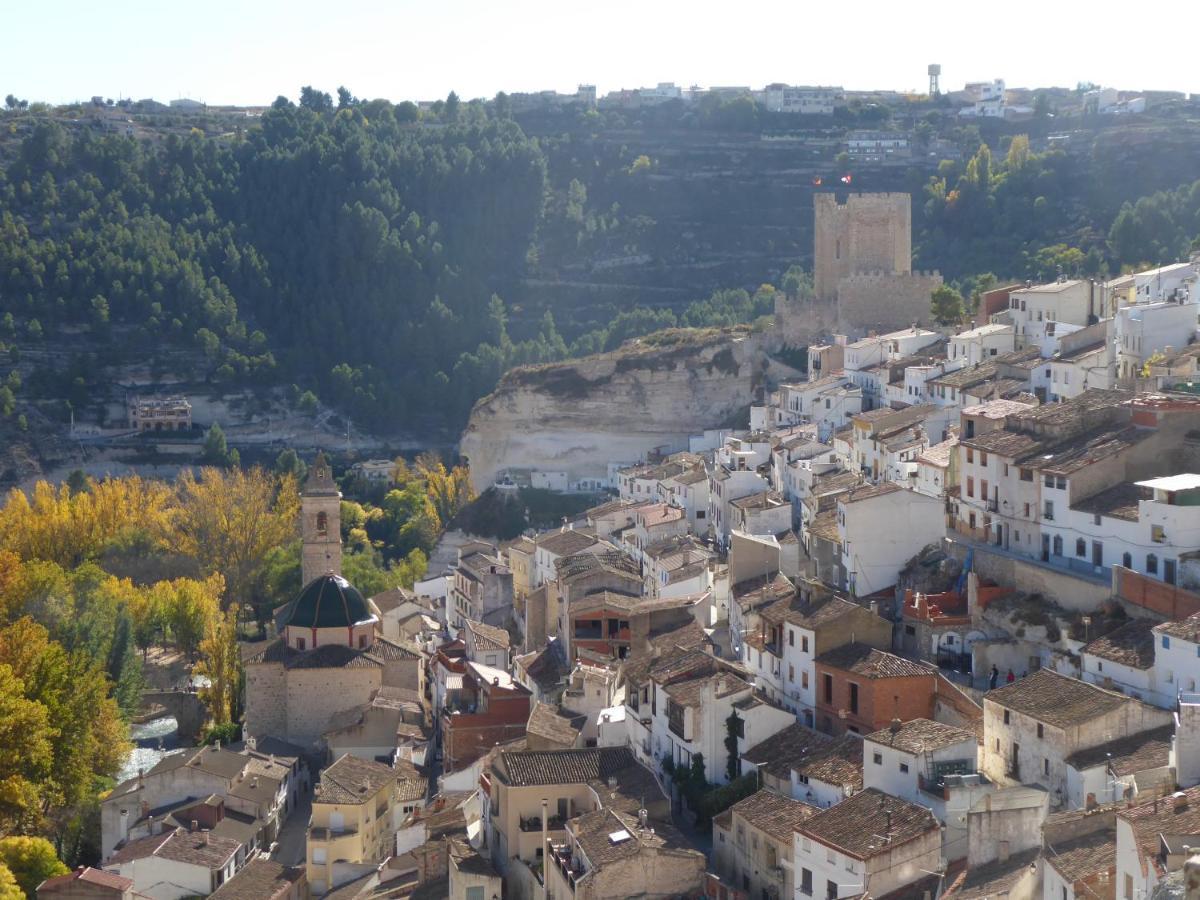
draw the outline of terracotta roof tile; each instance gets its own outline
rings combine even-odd
[[[526,729],[527,734],[545,738],[568,748],[573,748],[581,732],[575,728],[570,719],[559,714],[555,708],[547,704],[538,702],[534,706],[529,718]]]
[[[800,829],[801,833],[859,859],[868,859],[878,854],[889,853],[896,847],[939,829],[940,825],[929,809],[871,788],[867,788],[808,819]]]
[[[1123,736],[1107,743],[1074,753],[1064,761],[1077,770],[1107,764],[1117,776],[1129,775],[1150,769],[1168,766],[1171,745],[1175,726],[1171,723],[1151,730],[1132,735]]]
[[[1134,619],[1103,636],[1087,643],[1080,652],[1133,668],[1144,670],[1153,667],[1155,659],[1154,634],[1152,630],[1156,623],[1147,619]]]
[[[1137,702],[1119,694],[1047,669],[1042,669],[1013,683],[995,689],[985,694],[984,699],[1059,728],[1070,728],[1119,709],[1123,704]]]
[[[1116,829],[1104,829],[1069,842],[1055,845],[1046,851],[1045,859],[1063,878],[1069,884],[1102,873],[1115,873],[1116,863]]]
[[[911,754],[920,754],[967,742],[976,743],[977,737],[974,732],[927,719],[919,718],[900,724],[896,730],[889,728],[867,735],[864,740],[903,750]]]
[[[820,810],[814,806],[763,789],[735,804],[718,817],[728,822],[735,816],[774,838],[791,844],[793,832]]]
[[[368,802],[387,784],[396,782],[399,776],[398,771],[384,764],[345,754],[321,772],[319,785],[314,796],[314,802],[332,804],[359,804]]]
[[[935,673],[934,669],[925,664],[908,660],[890,653],[856,642],[838,647],[824,653],[817,657],[815,662],[821,665],[850,672],[873,679],[880,678],[927,676],[932,677]]]

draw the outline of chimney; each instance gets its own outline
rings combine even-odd
[[[252,789],[256,789],[258,786],[258,777],[254,775],[251,779],[251,783],[250,785]]]
[[[1188,798],[1186,793],[1182,791],[1178,791],[1172,795],[1173,809],[1178,812],[1188,809]]]
[[[1093,809],[1097,806],[1097,801],[1094,793],[1087,793],[1085,804],[1085,809],[1089,811]]]
[[[138,768],[137,773],[137,784],[139,790],[144,786],[144,768]]]
[[[140,816],[144,818],[149,814],[150,808],[149,804],[146,800],[142,800],[140,804]]]
[[[252,737],[247,737],[245,742],[247,750],[252,752],[256,750],[256,738]]]
[[[209,842],[209,829],[205,828],[201,832],[200,842],[201,846],[208,846]]]
[[[150,836],[154,834],[154,816],[147,816],[147,831]]]
[[[197,820],[193,819],[190,823],[190,831],[194,833],[198,830],[199,824]]]
[[[648,813],[646,809],[639,809],[638,813],[639,827],[643,830],[647,828],[648,822]]]

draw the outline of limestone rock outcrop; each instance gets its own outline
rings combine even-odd
[[[460,443],[460,452],[469,460],[472,480],[477,490],[486,489],[500,473],[513,468],[566,472],[571,480],[606,477],[609,462],[635,462],[656,448],[679,449],[686,447],[688,435],[741,421],[768,366],[761,337],[744,329],[664,332],[628,344],[614,351],[567,362],[516,369],[504,376],[496,390],[476,403]]]

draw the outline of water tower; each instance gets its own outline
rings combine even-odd
[[[929,97],[936,97],[940,95],[939,84],[939,77],[941,73],[941,68],[940,64],[930,64],[927,69],[929,80]]]

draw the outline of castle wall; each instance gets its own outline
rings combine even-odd
[[[837,301],[840,329],[847,331],[859,329],[873,329],[883,332],[905,328],[915,323],[926,325],[931,324],[931,294],[943,281],[938,272],[918,272],[906,274],[890,274],[882,272],[851,274],[841,279],[837,286]]]
[[[814,284],[817,300],[831,301],[836,298],[840,279],[853,274],[870,271],[905,273],[911,272],[911,195],[902,193],[851,194],[842,205],[832,192],[814,195],[815,230],[814,235]]]

